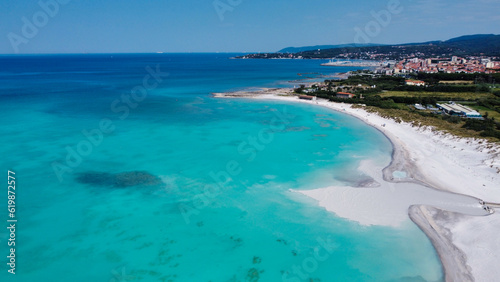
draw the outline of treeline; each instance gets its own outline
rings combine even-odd
[[[496,82],[500,82],[500,73],[493,73],[489,74],[483,73],[428,73],[420,72],[416,74],[416,78],[422,80],[427,80],[448,81],[465,80],[474,81],[479,80],[483,82],[489,83],[493,83],[493,80],[496,80]]]
[[[455,92],[459,93],[472,92],[478,92],[485,93],[490,92],[490,88],[485,85],[450,85],[439,84],[435,85],[421,86],[406,85],[402,85],[382,90],[398,91],[421,92],[438,92],[451,93]]]
[[[341,102],[351,104],[364,104],[368,106],[372,106],[381,108],[386,109],[398,109],[399,107],[393,99],[389,98],[383,98],[379,95],[371,96],[361,99],[357,96],[349,99],[336,97],[336,93],[330,94],[332,93],[324,93],[326,92],[319,93],[320,92],[313,94],[319,98],[323,98],[333,102]]]
[[[472,119],[468,119],[464,125],[463,124],[463,128],[464,128],[476,131],[476,132],[480,132],[480,135],[484,137],[494,137],[500,139],[500,123],[497,122],[493,119],[487,118],[487,116],[484,120]]]
[[[425,73],[421,72],[414,75],[415,78],[426,81],[431,82],[435,81],[436,83],[440,81],[456,81],[460,80],[471,81],[486,83],[494,83],[495,81],[500,84],[500,73],[489,74],[481,73],[467,74],[469,73]]]
[[[386,76],[388,75],[377,76],[370,74],[356,74],[348,77],[347,79],[338,81],[330,80],[325,81],[328,83],[355,85],[361,84],[374,85],[387,85],[396,86],[401,85],[405,83],[405,78],[397,76]]]
[[[446,77],[439,74],[425,74],[425,78],[417,76],[413,77],[423,80],[429,84],[424,86],[405,85],[406,78],[397,76],[378,76],[368,75],[354,75],[344,80],[338,81],[325,81],[330,85],[344,85],[355,86],[360,84],[369,86],[376,85],[376,87],[371,89],[366,89],[364,92],[360,91],[361,94],[368,94],[379,93],[384,90],[389,91],[427,92],[461,93],[474,92],[487,93],[492,91],[486,84],[466,85],[454,85],[440,84],[437,82],[444,80],[459,80],[470,79],[478,81],[482,81],[486,80],[491,81],[496,81],[494,77],[480,76],[467,76],[457,75],[457,76],[446,74]],[[497,81],[500,82],[500,76]]]
[[[481,99],[477,101],[477,105],[482,106],[498,112],[500,112],[500,99],[493,99],[490,98],[486,99]]]
[[[435,105],[440,99],[437,97],[408,97],[393,96],[389,97],[386,97],[392,100],[396,103],[413,104],[431,105]]]

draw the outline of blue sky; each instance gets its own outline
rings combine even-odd
[[[383,43],[403,43],[447,39],[466,34],[489,33],[500,34],[500,0],[352,0],[348,1],[316,0],[181,0],[99,0],[1,0],[0,5],[0,54],[25,53],[97,53],[132,52],[273,52],[285,47],[360,42]],[[45,10],[39,3],[47,3]]]

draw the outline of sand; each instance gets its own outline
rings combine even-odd
[[[301,102],[325,107],[351,115],[378,129],[389,138],[394,148],[392,163],[385,168],[367,161],[362,162],[359,170],[374,179],[373,184],[363,188],[343,187],[333,186],[314,190],[290,192],[300,193],[317,200],[319,205],[341,217],[366,225],[378,225],[398,228],[410,219],[422,229],[431,240],[441,259],[447,281],[494,281],[500,277],[500,268],[496,266],[500,260],[500,213],[488,214],[479,203],[479,198],[488,202],[500,202],[500,146],[478,139],[456,137],[440,132],[428,127],[415,127],[407,123],[398,123],[344,103],[335,103],[320,99],[316,101],[301,100],[291,95],[292,89],[264,89],[250,92],[217,93],[215,97],[240,97]]]

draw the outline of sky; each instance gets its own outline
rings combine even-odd
[[[75,53],[140,53],[163,52],[274,52],[286,47],[331,44],[362,43],[381,43],[385,44],[419,42],[435,40],[445,40],[462,35],[477,34],[500,34],[500,0],[271,0],[64,0],[0,0],[0,54]]]

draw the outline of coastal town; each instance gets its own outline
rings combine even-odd
[[[398,60],[388,60],[383,62],[359,60],[332,60],[321,65],[326,66],[359,67],[359,70],[340,74],[335,79],[327,79],[321,83],[314,83],[295,85],[294,92],[299,95],[299,99],[312,100],[319,98],[331,101],[366,106],[378,113],[409,122],[426,123],[446,131],[465,137],[492,137],[494,141],[500,140],[500,62],[497,57],[477,56],[452,56],[448,58],[402,58]]]
[[[488,74],[500,72],[500,58],[496,57],[472,56],[464,58],[456,56],[448,58],[422,58],[418,57],[410,58],[406,58],[399,60],[385,60],[381,61],[373,60],[349,60],[333,59],[326,63],[321,64],[322,66],[349,67],[364,67],[373,68],[375,73],[390,75],[395,75],[421,72],[430,73],[486,73]]]
[[[380,73],[388,75],[392,75],[412,73],[422,72],[427,73],[487,73],[487,74],[500,72],[500,62],[499,58],[493,57],[475,57],[473,56],[465,58],[454,56],[450,58],[410,58],[397,61],[390,61],[381,63],[375,70],[376,73]]]

